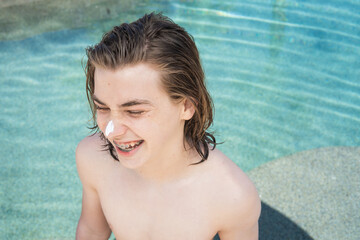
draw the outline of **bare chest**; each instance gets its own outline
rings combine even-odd
[[[114,184],[102,188],[99,192],[102,207],[106,218],[117,240],[138,239],[146,240],[149,239],[154,239],[158,240],[165,239],[181,240],[185,239],[208,240],[212,239],[216,233],[216,221],[212,212],[211,205],[207,191],[192,185],[179,186],[149,189],[138,187],[126,187]]]

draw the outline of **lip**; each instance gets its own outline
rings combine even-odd
[[[125,152],[119,149],[116,145],[116,144],[121,145],[119,144],[125,144],[134,142],[136,141],[120,142],[122,143],[118,142],[117,141],[115,145],[114,143],[114,147],[116,151],[119,156],[129,157],[135,154],[141,147],[144,141],[142,139],[142,141],[137,147],[132,150],[128,152]]]

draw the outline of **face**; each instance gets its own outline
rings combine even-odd
[[[99,67],[96,67],[94,78],[95,81],[94,100],[97,110],[97,123],[100,129],[115,148],[120,162],[125,167],[134,169],[167,159],[178,154],[185,149],[183,143],[184,137],[183,132],[184,126],[184,122],[192,117],[193,112],[191,107],[188,107],[185,100],[176,102],[170,98],[161,85],[161,77],[160,72],[150,65],[144,64],[137,64],[114,70],[110,70]]]

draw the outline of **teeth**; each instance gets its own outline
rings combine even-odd
[[[120,144],[120,145],[116,143],[113,143],[117,146],[123,151],[130,151],[139,145],[141,145],[139,144],[143,141],[136,141],[138,142],[133,142],[126,144]]]

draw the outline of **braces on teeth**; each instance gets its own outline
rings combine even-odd
[[[118,145],[117,143],[113,143],[122,151],[124,151],[128,152],[132,150],[136,147],[140,145],[143,141],[141,140],[142,141],[134,142],[133,142],[129,144],[124,144]]]

